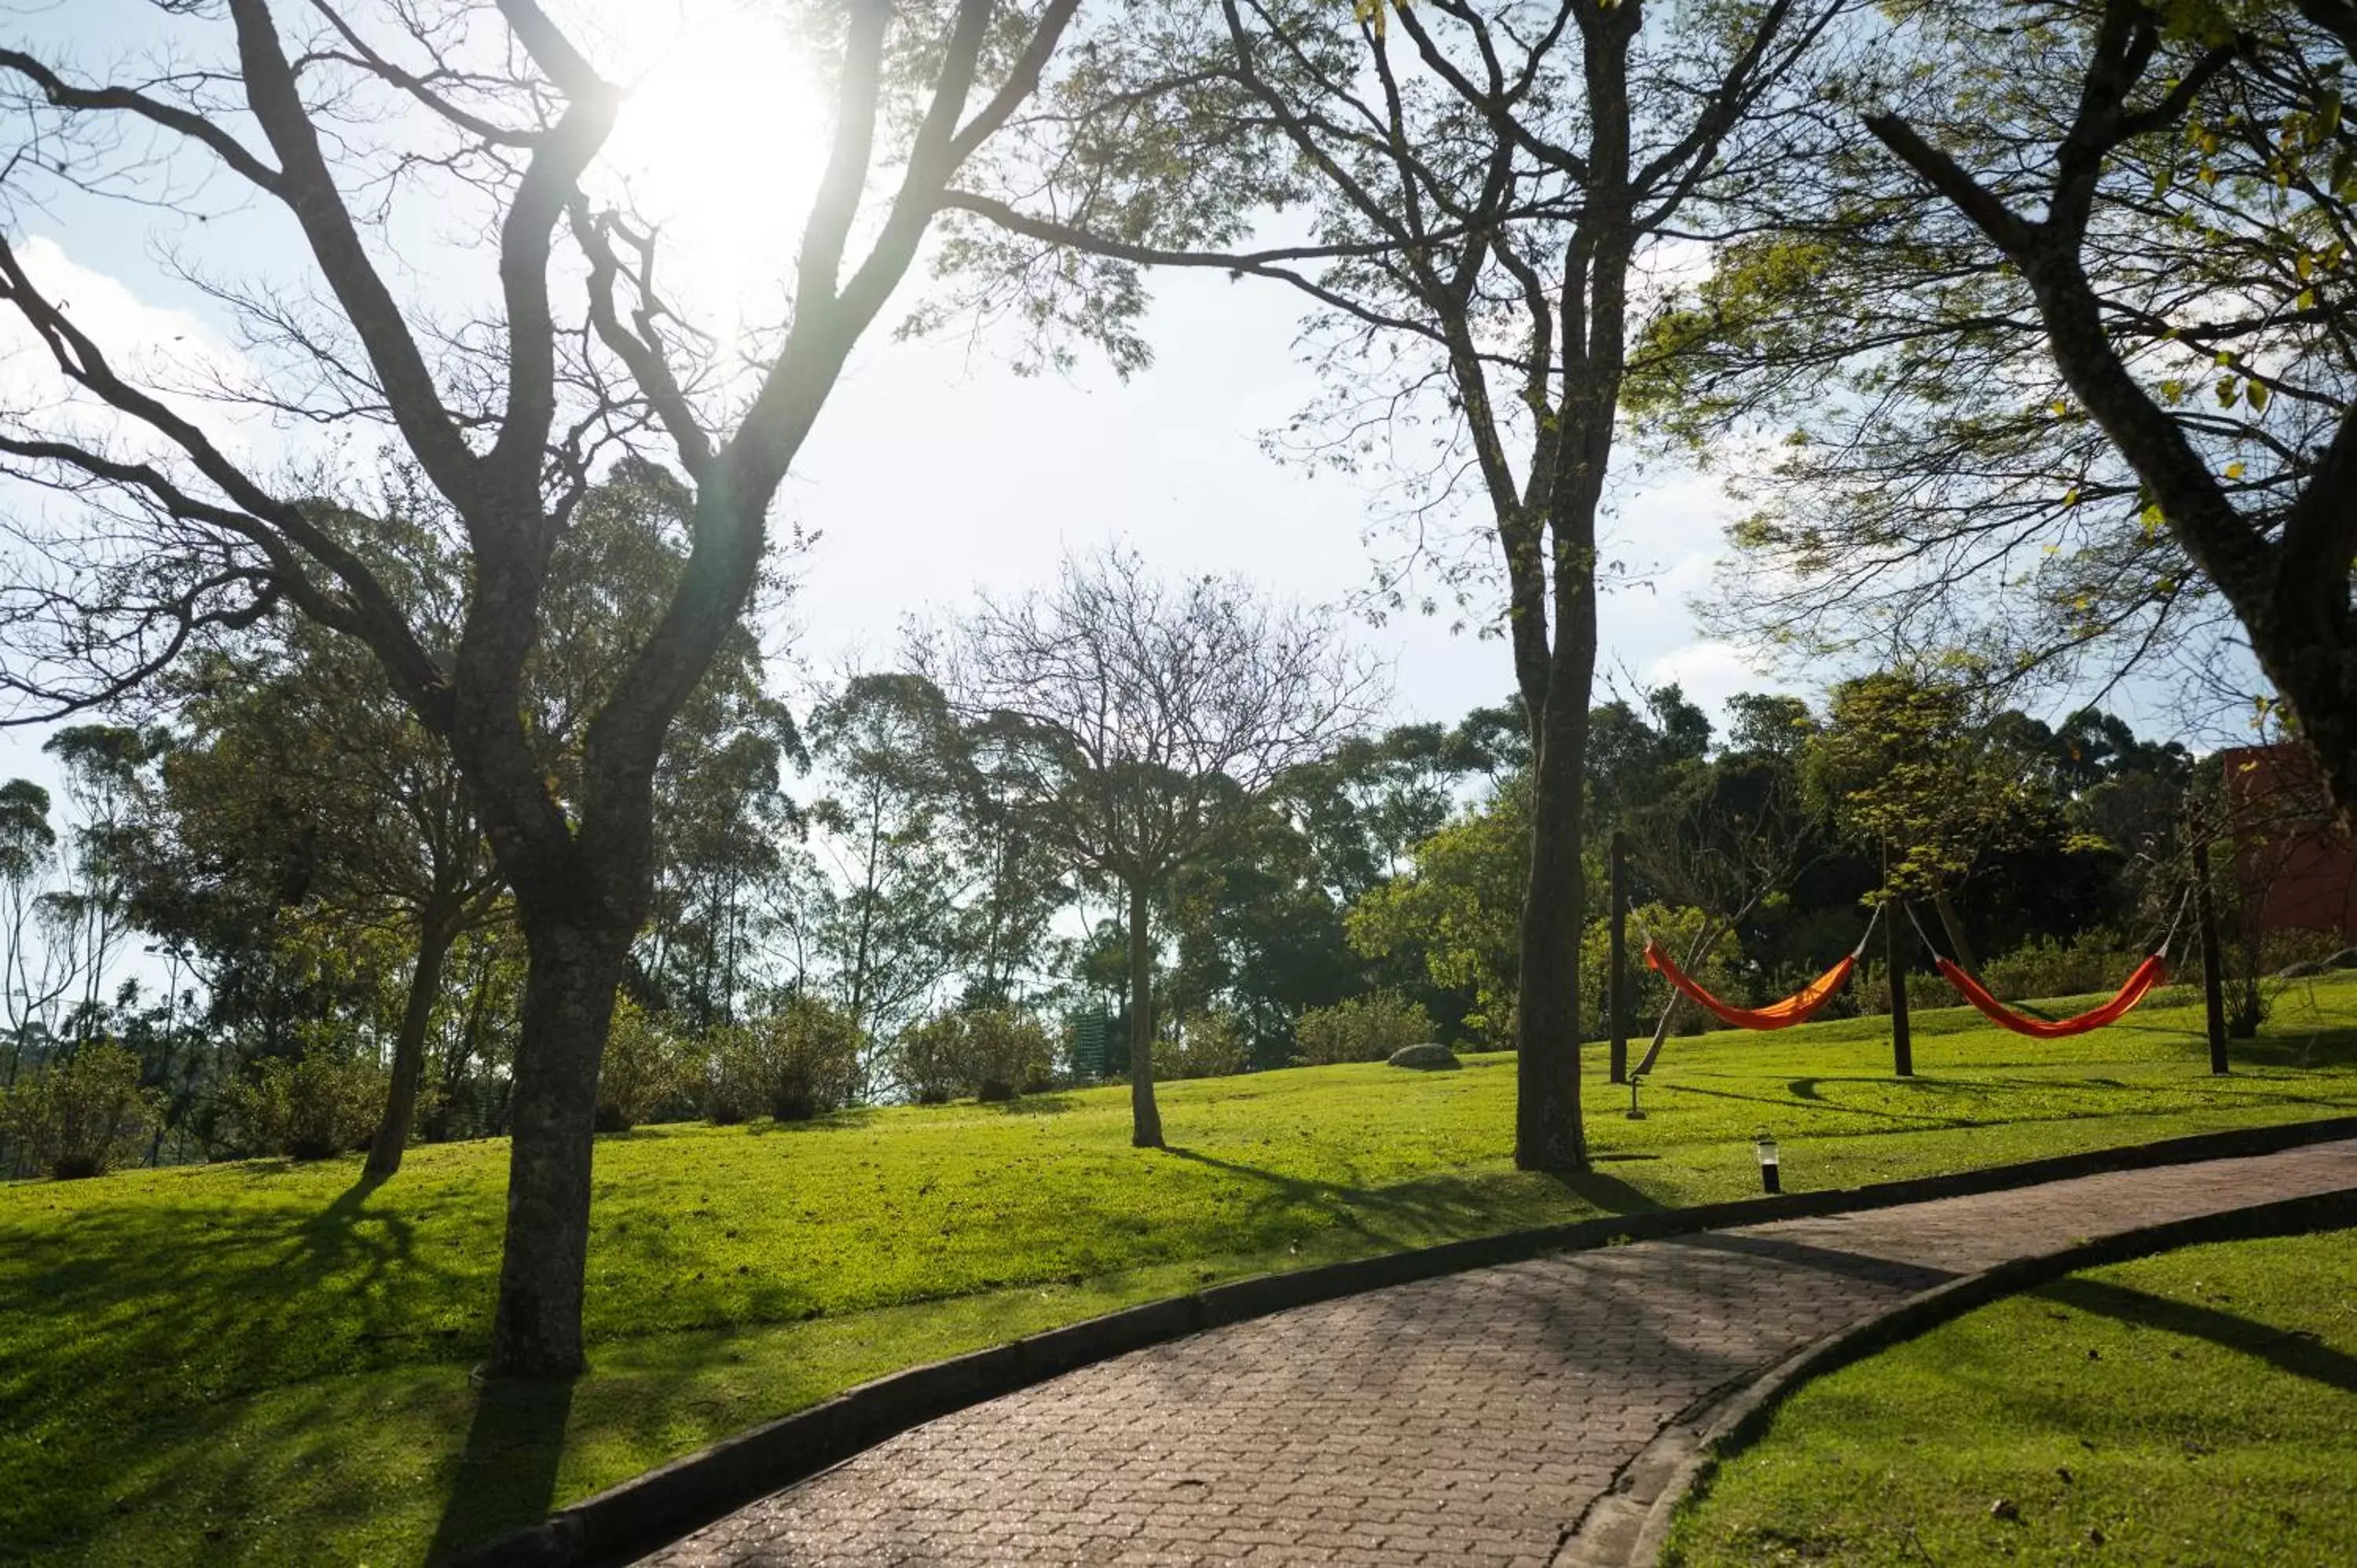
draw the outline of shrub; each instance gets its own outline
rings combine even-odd
[[[253,1078],[231,1090],[231,1116],[238,1128],[238,1140],[249,1151],[284,1155],[291,1160],[320,1160],[367,1146],[382,1117],[390,1079],[375,1061],[310,1051],[296,1061],[266,1061]]]
[[[1906,977],[1907,997],[1910,1013],[1925,1009],[1964,1006],[1963,996],[1941,976],[1910,967]],[[1878,961],[1870,970],[1863,970],[1853,976],[1849,987],[1857,1001],[1858,1013],[1868,1015],[1885,1015],[1890,1012],[1890,990],[1887,969]]]
[[[357,1058],[345,1058],[314,1050],[295,1062],[281,1058],[267,1061],[252,1079],[230,1090],[230,1107],[241,1144],[250,1151],[282,1155],[296,1160],[316,1160],[366,1147],[381,1121],[390,1077],[377,1063]]]
[[[1163,1036],[1156,1039],[1154,1069],[1157,1079],[1175,1079],[1225,1076],[1243,1072],[1248,1065],[1248,1049],[1234,1015],[1224,1012],[1210,1012],[1189,1018],[1176,1037]]]
[[[1019,1092],[1044,1090],[1051,1080],[1054,1045],[1046,1028],[1033,1015],[1009,1007],[970,1010],[966,1035],[974,1093],[982,1101],[1011,1100]]]
[[[86,1044],[37,1075],[25,1078],[0,1095],[0,1130],[31,1164],[59,1179],[80,1179],[103,1175],[113,1165],[134,1158],[161,1122],[165,1101],[159,1092],[141,1088],[138,1058],[116,1043]]]
[[[681,1043],[667,1026],[628,998],[619,1000],[600,1068],[596,1126],[602,1132],[621,1132],[652,1119],[666,1108],[685,1084],[686,1066]]]
[[[936,1015],[902,1032],[894,1053],[894,1070],[903,1090],[919,1104],[944,1104],[955,1098],[966,1085],[965,1044],[965,1018],[952,1011]]]
[[[1394,991],[1378,990],[1365,996],[1351,998],[1329,1007],[1305,1010],[1296,1026],[1296,1051],[1300,1059],[1311,1065],[1383,1060],[1404,1047],[1433,1040],[1436,1029],[1421,1004],[1406,1004]]]
[[[964,1093],[985,1101],[1011,1100],[1019,1092],[1042,1090],[1051,1080],[1054,1045],[1046,1028],[1029,1013],[1008,1007],[975,1007],[947,1011],[904,1032],[895,1053],[895,1072],[904,1089],[919,1103],[938,1105]]]
[[[725,1124],[763,1112],[779,1121],[804,1121],[842,1107],[851,1099],[858,1068],[859,1035],[845,1015],[817,998],[795,994],[774,1013],[712,1033],[705,1112],[714,1122]]]
[[[2145,953],[2128,951],[2115,939],[2089,935],[2068,944],[2042,937],[1986,963],[1979,976],[1985,987],[2005,1001],[2061,997],[2109,992],[2116,989],[2144,959]],[[2178,958],[2182,962],[2185,946],[2181,932]]]
[[[751,1047],[745,1025],[716,1025],[707,1029],[694,1049],[701,1073],[700,1106],[705,1118],[715,1125],[737,1125],[757,1113],[752,1084],[754,1074],[750,1067]]]

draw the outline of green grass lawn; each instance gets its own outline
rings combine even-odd
[[[662,1128],[598,1141],[587,1316],[595,1369],[570,1386],[477,1399],[465,1374],[484,1351],[498,1255],[506,1149],[498,1143],[418,1148],[393,1183],[361,1188],[356,1159],[300,1167],[273,1161],[0,1187],[0,1555],[64,1563],[239,1562],[414,1563],[883,1372],[1225,1278],[1583,1216],[1738,1196],[1756,1189],[1749,1140],[1764,1127],[1782,1141],[1788,1187],[1836,1187],[2203,1130],[2357,1112],[2357,976],[2294,989],[2226,1080],[2206,1074],[2196,1005],[2177,1002],[2079,1041],[2036,1043],[1980,1026],[1972,1014],[1919,1015],[1916,1080],[1892,1081],[1884,1027],[1873,1019],[1674,1042],[1646,1092],[1649,1119],[1628,1122],[1592,1048],[1588,1089],[1596,1176],[1555,1180],[1511,1169],[1512,1057],[1471,1058],[1463,1072],[1421,1075],[1374,1066],[1302,1069],[1165,1087],[1166,1154],[1129,1148],[1125,1090],[1083,1090],[992,1108],[882,1109],[799,1128]]]
[[[1686,1565],[2086,1563],[2150,1565],[2344,1565],[2357,1561],[2357,1230],[2313,1236],[2203,1246],[2082,1273],[1989,1306],[1803,1387],[1779,1411],[1760,1443],[1733,1457],[1681,1516],[1667,1561]]]

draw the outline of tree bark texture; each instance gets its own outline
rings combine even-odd
[[[1609,1078],[1615,1084],[1624,1082],[1628,1074],[1629,1027],[1628,962],[1626,943],[1627,888],[1627,838],[1618,829],[1611,835],[1609,877],[1609,970],[1607,1004],[1609,1041]]]
[[[586,1366],[581,1331],[597,1076],[633,927],[593,929],[527,912],[523,926],[529,958],[515,1066],[507,1222],[494,1332],[494,1369],[509,1376],[567,1376]]]
[[[425,1038],[440,990],[443,968],[452,941],[448,918],[437,911],[429,911],[420,918],[415,961],[395,1047],[392,1079],[383,1114],[367,1156],[363,1175],[379,1181],[399,1172],[413,1125],[423,1071]]]
[[[1133,1117],[1133,1144],[1135,1147],[1158,1149],[1165,1146],[1155,1091],[1153,1055],[1154,1034],[1151,1012],[1152,952],[1149,904],[1146,886],[1141,879],[1130,886],[1128,933],[1131,1031],[1131,1078]]]
[[[1585,582],[1586,612],[1558,619],[1549,698],[1537,714],[1530,871],[1523,916],[1517,1018],[1516,1165],[1524,1170],[1576,1171],[1587,1168],[1578,1077],[1580,1023],[1579,950],[1584,917],[1582,789],[1585,745],[1595,645],[1594,591],[1592,578]]]
[[[1906,948],[1901,912],[1894,908],[1885,921],[1887,965],[1890,1000],[1890,1021],[1895,1077],[1911,1078],[1914,1074],[1911,1052],[1911,1029],[1906,989]]]

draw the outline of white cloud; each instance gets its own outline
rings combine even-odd
[[[190,312],[148,303],[116,277],[77,263],[55,239],[38,234],[20,242],[16,252],[32,282],[97,347],[118,374],[211,432],[231,452],[243,450],[252,415],[239,415],[199,394],[209,389],[234,389],[251,382],[253,371],[239,350]],[[155,457],[166,449],[161,438],[72,385],[59,370],[51,352],[14,308],[0,313],[0,415],[40,435],[107,446],[121,456]]]
[[[1652,659],[1641,667],[1641,678],[1648,688],[1674,682],[1680,686],[1687,699],[1708,711],[1717,712],[1728,697],[1740,692],[1760,690],[1780,685],[1753,666],[1745,653],[1734,645],[1720,641],[1702,640],[1688,643]]]

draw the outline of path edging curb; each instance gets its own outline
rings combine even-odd
[[[1601,1217],[1239,1280],[1119,1311],[880,1378],[655,1468],[528,1525],[438,1560],[436,1568],[603,1568],[630,1562],[784,1487],[807,1479],[918,1425],[1095,1363],[1210,1328],[1376,1290],[1569,1251],[2009,1189],[2106,1172],[2269,1154],[2357,1135],[2357,1115],[2223,1130],[1933,1176]]]
[[[1760,1437],[1781,1402],[1807,1382],[1922,1334],[1976,1308],[2076,1273],[2201,1244],[2303,1234],[2357,1225],[2357,1187],[2179,1219],[2086,1240],[2048,1252],[2012,1260],[1928,1289],[1793,1352],[1736,1393],[1708,1407],[1706,1426],[1697,1434],[1690,1417],[1673,1423],[1623,1468],[1627,1474],[1684,1453],[1645,1509],[1642,1527],[1624,1554],[1577,1553],[1569,1541],[1556,1562],[1593,1564],[1616,1559],[1630,1568],[1653,1568],[1661,1563],[1680,1506],[1706,1485],[1718,1466]]]

